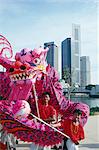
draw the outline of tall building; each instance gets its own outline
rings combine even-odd
[[[64,42],[63,40],[61,44],[62,54],[62,75],[63,73],[66,68],[67,72],[68,70],[71,75],[71,38],[68,38],[64,40]],[[71,84],[71,77],[68,81],[69,84]]]
[[[65,68],[69,69],[70,75],[71,73],[70,81],[71,83],[69,84],[80,84],[80,26],[78,25],[74,25],[73,23],[72,30],[72,38],[67,38],[63,41],[62,42],[61,46],[62,50],[62,73],[64,69]]]
[[[44,43],[44,48],[48,47],[49,49],[48,53],[47,54],[47,63],[54,67],[58,72],[59,74],[60,79],[61,77],[61,63],[60,56],[60,52],[57,45],[53,42],[47,42],[49,43]]]
[[[49,49],[48,53],[47,54],[47,60],[48,64],[49,64],[54,67],[54,46],[55,48],[54,42],[47,42],[49,43],[44,43],[44,48],[48,47]]]
[[[80,84],[80,41],[81,43],[80,36],[80,26],[78,25],[74,25],[73,23],[72,30],[72,37],[70,38],[65,39],[62,43],[61,45],[62,51],[62,70],[63,72],[64,68],[66,68],[70,70],[71,75],[71,79],[70,81],[72,85],[75,84]]]
[[[72,27],[72,35],[71,48],[71,52],[72,50],[71,55],[71,65],[72,79],[72,84],[76,83],[80,84],[80,59],[81,45],[81,36],[80,29],[80,25],[77,25],[73,24]]]
[[[90,73],[91,75],[90,70],[90,61],[89,56],[83,56],[81,57],[80,58],[80,73],[81,71],[80,75],[81,73],[80,81],[81,79],[80,83],[81,81],[81,86],[84,87],[89,84],[90,84],[91,78],[91,77]]]

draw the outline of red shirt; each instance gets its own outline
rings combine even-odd
[[[65,119],[63,123],[62,121],[62,126],[64,130],[64,133],[69,136],[74,143],[76,143],[80,140],[84,139],[84,132],[83,128],[80,124],[77,126],[73,124],[72,120],[68,119],[66,119],[66,121]]]
[[[39,108],[40,118],[42,118],[44,120],[49,119],[49,117],[54,117],[52,116],[56,114],[56,110],[52,107],[54,106],[48,105],[48,106],[40,104],[39,103]]]

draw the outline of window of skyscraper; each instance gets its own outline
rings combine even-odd
[[[77,42],[75,42],[75,53],[79,54],[77,53],[79,53],[79,43]]]
[[[78,40],[79,38],[78,29],[75,29],[75,40]]]

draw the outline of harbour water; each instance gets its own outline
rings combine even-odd
[[[95,107],[99,107],[99,98],[95,98],[85,97],[71,97],[71,100],[77,102],[82,102],[87,104],[87,106],[88,104],[90,108]]]

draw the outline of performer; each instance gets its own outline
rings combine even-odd
[[[54,127],[60,127],[60,125],[62,129],[63,128],[65,134],[69,136],[71,138],[64,141],[66,141],[67,150],[78,150],[79,141],[84,139],[85,138],[84,135],[84,130],[82,126],[80,124],[80,120],[82,113],[79,109],[76,109],[73,113],[73,118],[71,119],[67,119],[63,121],[56,124],[53,124]]]
[[[56,118],[57,115],[55,114],[57,114],[55,109],[54,108],[54,107],[49,104],[50,98],[50,93],[49,92],[45,92],[42,94],[42,98],[39,103],[39,110],[40,118],[45,121],[49,123],[55,121],[56,123],[57,120],[57,116]],[[33,142],[33,145],[32,143],[30,149],[33,150],[48,150],[52,147],[48,146],[50,147],[41,147],[37,145],[36,146]]]
[[[49,122],[56,121],[56,111],[53,106],[49,104],[50,98],[50,93],[48,92],[44,92],[42,95],[42,99],[39,103],[39,108],[40,118],[45,121],[51,123]]]

